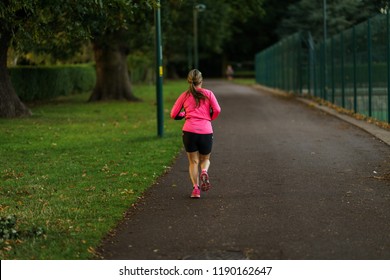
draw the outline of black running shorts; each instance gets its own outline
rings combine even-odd
[[[213,141],[213,134],[199,134],[183,131],[183,142],[186,152],[194,152],[199,151],[199,153],[203,155],[207,155],[211,153]]]

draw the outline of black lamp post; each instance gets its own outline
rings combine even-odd
[[[198,69],[199,64],[198,51],[198,13],[204,11],[206,8],[207,7],[203,4],[197,4],[194,6],[193,13],[193,19],[194,37],[194,68],[197,69]]]

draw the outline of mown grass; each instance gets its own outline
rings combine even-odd
[[[18,221],[14,227],[19,237],[16,239],[0,241],[0,259],[88,259],[94,257],[94,250],[104,235],[120,221],[124,213],[159,176],[163,174],[172,163],[182,147],[180,133],[182,122],[169,120],[169,111],[175,99],[187,86],[185,82],[164,82],[164,103],[165,113],[164,138],[157,137],[155,86],[134,86],[135,95],[144,101],[135,103],[119,102],[86,103],[89,93],[76,95],[37,105],[29,104],[34,114],[30,118],[6,120],[0,120],[0,218],[15,215]]]
[[[255,85],[256,83],[255,79],[253,78],[234,78],[232,81],[237,84],[244,85]]]

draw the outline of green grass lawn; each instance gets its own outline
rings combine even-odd
[[[232,81],[237,84],[246,85],[250,85],[248,86],[254,85],[256,84],[255,79],[249,78],[234,78]]]
[[[187,88],[186,82],[169,82],[164,83],[164,103],[165,113],[164,128],[165,134],[163,138],[157,137],[155,86],[134,86],[135,95],[144,101],[139,103],[117,102],[87,103],[88,94],[75,95],[40,104],[29,104],[34,116],[29,118],[0,120],[0,217],[0,259],[89,259],[94,257],[94,251],[104,235],[122,219],[124,213],[160,175],[164,173],[173,162],[181,148],[181,127],[184,122],[170,120],[169,115],[170,108],[179,94]],[[16,224],[10,219],[6,218],[12,216],[16,216]],[[12,239],[1,238],[13,235]]]

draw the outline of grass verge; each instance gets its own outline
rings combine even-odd
[[[244,85],[246,85],[251,86],[256,84],[256,82],[254,78],[234,78],[232,81],[237,84]]]
[[[85,103],[90,94],[83,94],[60,98],[50,102],[30,106],[33,112],[32,118],[0,120],[0,259],[88,259],[94,257],[94,250],[105,234],[121,220],[123,214],[159,176],[163,174],[172,163],[182,147],[180,134],[182,122],[169,120],[169,111],[176,98],[187,86],[185,82],[166,82],[164,86],[165,134],[162,138],[157,137],[155,86],[134,86],[135,95],[144,101],[139,103],[117,102]]]

